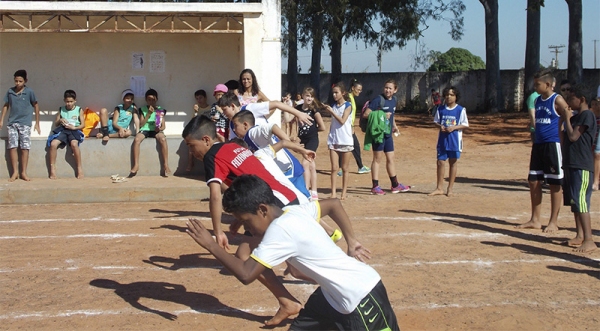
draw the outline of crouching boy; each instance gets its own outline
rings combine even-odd
[[[229,254],[213,239],[208,231],[198,220],[192,219],[188,223],[188,234],[199,244],[211,253],[244,284],[249,284],[259,277],[263,272],[285,261],[301,274],[301,278],[315,282],[321,286],[311,295],[296,319],[292,323],[290,330],[318,330],[329,329],[352,330],[399,330],[395,316],[379,274],[371,267],[347,255],[335,245],[304,205],[288,206],[283,209],[281,203],[274,195],[270,187],[259,177],[252,175],[242,175],[234,180],[230,188],[223,195],[223,208],[239,220],[258,242],[254,247],[245,246],[248,250],[252,249],[252,255],[245,261]],[[339,224],[343,231],[351,228],[351,224],[346,220]],[[341,204],[337,204],[338,208],[342,208]]]

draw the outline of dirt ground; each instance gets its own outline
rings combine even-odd
[[[427,116],[412,115],[398,117],[401,135],[396,138],[396,169],[401,183],[414,186],[411,192],[381,196],[370,195],[370,175],[359,175],[352,160],[348,199],[343,204],[362,243],[373,251],[370,263],[381,275],[402,330],[597,330],[600,323],[600,249],[587,254],[576,253],[560,243],[574,235],[574,220],[568,208],[561,208],[558,233],[547,234],[539,230],[518,230],[514,225],[528,221],[530,214],[529,194],[526,181],[530,148],[525,118],[521,116],[470,116],[471,128],[465,132],[465,148],[459,163],[455,197],[426,195],[435,188],[435,147],[437,132]],[[184,232],[186,218],[195,217],[210,225],[207,201],[194,202],[115,204],[5,206],[0,208],[0,285],[0,329],[87,330],[258,330],[277,307],[275,299],[257,282],[244,286],[225,270]],[[329,193],[329,159],[322,134],[318,160],[320,195],[325,198]],[[303,303],[316,286],[287,277],[282,282]],[[600,236],[600,193],[595,192],[591,206],[594,235]],[[549,193],[545,190],[542,212],[545,223],[549,215]],[[383,167],[380,178],[383,188],[390,189]],[[371,152],[363,152],[364,162],[370,166]],[[275,273],[283,274],[283,266],[278,266]],[[289,322],[274,329],[286,330]]]

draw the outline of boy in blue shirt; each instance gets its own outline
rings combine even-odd
[[[4,104],[0,121],[0,129],[2,128],[6,112],[10,110],[7,127],[8,131],[8,147],[13,174],[9,178],[10,182],[15,181],[20,175],[21,180],[30,181],[27,171],[29,152],[31,145],[30,141],[32,121],[32,115],[34,111],[36,122],[34,129],[41,135],[39,123],[39,108],[37,100],[33,91],[25,85],[27,82],[27,71],[22,69],[16,71],[14,75],[14,80],[15,86],[9,89],[4,98]],[[18,159],[17,146],[21,151],[21,167],[18,172]]]
[[[434,116],[434,122],[439,128],[439,133],[437,147],[437,188],[428,196],[443,195],[443,189],[445,166],[447,160],[449,164],[449,182],[446,194],[449,198],[452,194],[452,190],[455,180],[457,172],[457,162],[462,151],[462,130],[469,126],[465,108],[456,103],[460,98],[460,92],[453,86],[443,89],[443,96],[445,99],[445,104],[437,107]]]
[[[562,192],[561,187],[564,176],[562,168],[562,154],[560,146],[559,128],[560,116],[568,106],[561,95],[554,93],[553,88],[555,81],[551,70],[545,69],[537,73],[534,77],[534,88],[540,95],[535,102],[535,135],[531,153],[528,179],[529,183],[532,212],[530,220],[523,224],[518,225],[517,228],[526,229],[542,229],[540,218],[542,198],[542,185],[545,180],[549,184],[551,196],[551,213],[549,222],[544,231],[549,233],[558,231],[557,220],[562,200]]]

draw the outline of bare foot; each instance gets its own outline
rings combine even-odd
[[[447,197],[451,197],[455,194],[453,192],[449,190],[450,191],[447,191],[446,195]]]
[[[98,139],[103,138],[103,134],[101,133],[97,133],[96,138]]]
[[[444,194],[443,190],[437,189],[427,195],[430,196],[444,195]]]
[[[597,184],[599,183],[594,183],[592,186],[592,190],[594,191],[598,190],[599,185]]]
[[[77,177],[75,178],[80,179],[84,178],[83,170],[79,168],[78,170],[77,168]]]
[[[342,194],[340,200],[346,200],[347,197],[346,194]]]
[[[575,237],[565,242],[566,245],[568,246],[575,247],[580,246],[583,242],[583,238],[579,237]]]
[[[139,167],[135,166],[130,170],[130,175],[129,173],[128,178],[131,178],[137,175],[138,169],[138,168]]]
[[[529,222],[515,226],[515,228],[522,229],[540,229],[542,228],[541,223],[531,220]]]
[[[20,178],[25,181],[31,181],[31,180],[26,173],[21,173]]]
[[[108,135],[106,137],[105,135],[102,139],[103,142],[108,142],[110,138]]]
[[[165,177],[169,177],[171,175],[171,171],[169,167],[165,167],[164,175]]]
[[[545,233],[553,233],[559,230],[558,226],[557,225],[553,223],[549,223],[543,231]]]
[[[337,198],[337,195],[336,194],[332,194],[331,193],[330,198],[333,199]]]
[[[593,240],[587,240],[583,242],[582,245],[577,248],[576,248],[572,251],[577,252],[589,252],[594,250],[597,249],[597,246]]]
[[[50,167],[50,171],[49,178],[51,179],[55,179],[57,178],[56,174],[56,170],[54,165],[51,165]]]
[[[296,301],[289,301],[287,304],[281,305],[276,314],[269,320],[265,321],[265,325],[269,326],[273,326],[278,325],[286,319],[291,316],[298,314],[302,307],[300,303]]]
[[[14,182],[17,178],[18,180],[18,174],[15,172],[9,179],[8,181],[10,182]]]

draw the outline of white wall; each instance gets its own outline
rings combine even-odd
[[[156,33],[152,34],[124,33],[0,33],[0,92],[4,95],[5,91],[13,85],[13,73],[19,69],[27,69],[29,80],[27,84],[36,93],[42,113],[42,136],[47,137],[53,119],[59,106],[63,105],[62,94],[67,89],[74,89],[77,93],[78,105],[96,110],[103,108],[112,108],[120,102],[121,91],[130,87],[130,76],[146,76],[147,87],[157,89],[159,96],[159,104],[168,109],[166,134],[179,136],[185,122],[189,119],[194,101],[193,92],[198,89],[206,89],[210,103],[215,102],[212,93],[215,85],[231,79],[237,79],[242,68],[241,53],[243,38],[241,34],[180,34]],[[149,51],[165,51],[165,73],[151,73],[149,69]],[[133,52],[144,52],[146,66],[141,70],[133,70],[131,57]],[[136,97],[135,102],[140,106],[144,104],[143,97]],[[6,137],[6,127],[0,131],[0,137]],[[38,133],[32,133],[32,137],[36,137]],[[274,94],[273,99],[280,97]]]

